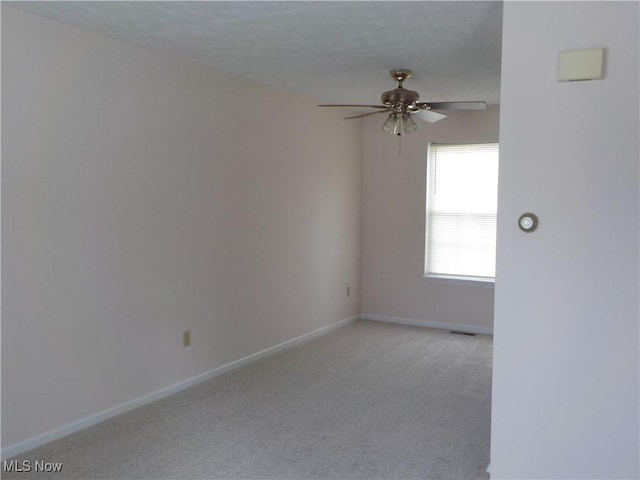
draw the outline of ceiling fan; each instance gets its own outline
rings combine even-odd
[[[446,115],[434,110],[483,110],[487,108],[486,102],[480,101],[434,102],[419,102],[419,95],[417,91],[408,90],[403,87],[403,82],[412,75],[412,71],[407,69],[396,69],[390,71],[390,76],[399,83],[397,88],[383,93],[381,97],[382,105],[336,104],[317,105],[323,107],[363,107],[376,109],[376,111],[347,117],[344,119],[353,119],[381,113],[388,113],[388,117],[381,128],[386,132],[395,135],[399,135],[403,133],[411,133],[417,129],[417,125],[412,118],[412,114],[416,114],[422,119],[432,123],[445,118]]]

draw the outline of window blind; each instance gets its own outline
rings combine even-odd
[[[496,223],[498,182],[498,169],[499,147],[497,143],[485,144],[433,144],[429,145],[427,167],[427,181],[425,267],[426,274],[495,278]]]

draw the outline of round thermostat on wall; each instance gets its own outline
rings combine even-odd
[[[538,219],[536,215],[532,213],[525,213],[520,216],[518,223],[521,230],[528,233],[535,231],[538,225]]]

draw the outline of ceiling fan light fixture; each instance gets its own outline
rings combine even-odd
[[[403,127],[403,123],[404,123],[402,115],[397,114],[396,117],[396,122],[393,129],[391,133],[394,135],[400,136],[402,133]]]
[[[409,133],[413,132],[417,130],[417,125],[409,113],[407,113],[403,115],[403,122],[404,126],[403,128],[405,133]]]
[[[382,126],[382,130],[386,133],[395,134],[397,134],[396,130],[398,122],[398,118],[396,114],[394,113],[390,113],[388,117],[385,121]]]

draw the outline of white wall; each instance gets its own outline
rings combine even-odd
[[[381,125],[385,118],[377,116],[368,117],[364,129],[362,264],[362,281],[361,310],[364,317],[378,319],[387,319],[416,324],[446,324],[474,331],[491,332],[493,325],[493,286],[456,285],[423,278],[424,270],[426,170],[427,147],[429,142],[498,142],[499,108],[494,106],[485,111],[449,112],[447,118],[432,124],[420,121],[417,132],[402,136],[401,155],[398,155],[398,138],[382,132]]]
[[[342,121],[341,112],[316,108],[316,100],[270,89],[190,63],[2,6],[2,447],[11,446],[280,343],[359,314],[361,125]],[[182,348],[182,331],[191,329],[192,347]],[[351,298],[344,292],[351,285]]]
[[[504,7],[501,112],[501,152],[495,318],[491,478],[608,478],[639,478],[639,466],[639,242],[639,4],[635,2],[506,2]],[[557,55],[565,49],[606,47],[605,80],[562,84],[555,80]],[[540,216],[538,231],[526,235],[517,229],[518,215],[529,210]]]

